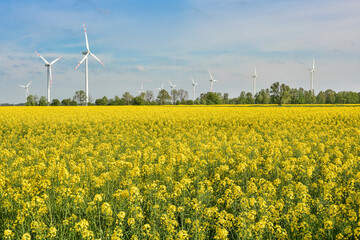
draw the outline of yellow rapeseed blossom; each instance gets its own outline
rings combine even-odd
[[[295,107],[254,107],[249,106],[143,106],[65,107],[0,107],[0,229],[3,239],[151,239],[360,239],[359,207],[360,203],[360,109],[358,105],[344,107],[310,105]]]

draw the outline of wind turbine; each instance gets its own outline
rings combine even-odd
[[[196,89],[195,89],[198,84],[198,82],[197,84],[191,76],[192,81],[193,91],[193,99],[195,102],[196,94]]]
[[[88,56],[90,55],[93,57],[100,63],[104,66],[104,63],[102,62],[90,51],[89,46],[86,29],[84,24],[83,23],[84,33],[85,33],[86,47],[87,51],[82,51],[82,54],[85,55],[84,57],[75,68],[76,70],[85,60],[85,87],[86,101],[86,105],[88,105],[89,98],[88,83]]]
[[[164,83],[165,82],[163,82],[160,88],[158,88],[156,89],[160,91],[164,89],[163,87]]]
[[[314,94],[313,81],[313,77],[315,70],[315,60],[313,57],[313,65],[311,69],[309,69],[310,75],[310,89],[313,94]]]
[[[47,100],[49,104],[51,102],[50,95],[50,89],[52,86],[52,73],[51,66],[60,59],[63,57],[61,56],[50,63],[38,53],[35,50],[35,52],[45,63],[45,67],[47,67]]]
[[[172,84],[171,84],[170,80],[169,83],[171,90],[172,93],[173,89],[177,86]]]
[[[253,98],[255,96],[256,90],[256,78],[257,80],[256,66],[255,69],[254,75],[252,75],[253,81]]]
[[[213,80],[212,73],[211,75],[210,71],[208,71],[210,76],[210,81],[209,79],[210,83],[210,92],[212,92],[213,84],[213,82],[219,81],[214,79]]]
[[[141,87],[138,91],[139,94],[140,92],[140,94],[145,92],[143,87],[143,83],[142,82]]]
[[[31,80],[27,85],[23,85],[17,84],[19,86],[24,88],[25,90],[25,103],[27,100],[28,95],[29,97],[29,89],[28,91],[29,86],[32,82]]]

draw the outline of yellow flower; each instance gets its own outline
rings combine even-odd
[[[4,239],[12,239],[12,238],[15,234],[12,232],[13,231],[8,229],[4,231]]]
[[[31,235],[29,233],[25,233],[24,235],[23,233],[22,240],[31,240]]]

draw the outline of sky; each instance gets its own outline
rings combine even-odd
[[[257,90],[268,88],[275,82],[285,83],[291,87],[310,89],[310,68],[315,57],[314,89],[316,93],[328,89],[360,92],[360,1],[356,0],[212,0],[64,0],[60,1],[50,0],[0,0],[0,103],[18,103],[25,102],[24,89],[18,86],[33,81],[28,89],[31,95],[43,96],[47,95],[46,68],[43,62],[33,51],[37,51],[49,62],[62,55],[64,57],[52,66],[53,80],[50,97],[59,99],[72,98],[76,90],[85,90],[84,65],[74,69],[82,58],[82,51],[86,50],[84,32],[82,24],[86,25],[90,49],[106,66],[101,65],[94,58],[89,58],[89,93],[93,100],[106,96],[111,99],[128,91],[135,96],[143,83],[145,90],[152,90],[156,96],[163,81],[165,89],[170,91],[169,81],[180,89],[186,89],[192,97],[192,76],[199,84],[196,90],[197,94],[208,92],[210,87],[208,70],[217,81],[212,89],[216,92],[229,93],[229,97],[238,97],[241,91],[252,92],[252,77],[255,66],[257,70]]]

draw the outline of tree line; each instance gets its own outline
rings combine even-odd
[[[271,85],[270,88],[262,89],[254,95],[250,92],[242,91],[238,97],[230,98],[228,93],[219,93],[213,92],[201,93],[199,97],[194,101],[189,99],[189,93],[183,89],[173,90],[169,92],[164,89],[160,90],[156,98],[153,91],[149,90],[142,92],[137,96],[133,96],[129,92],[125,92],[122,97],[116,96],[112,99],[105,96],[94,101],[90,97],[88,105],[171,105],[202,105],[225,104],[275,104],[279,105],[286,104],[356,104],[360,103],[360,93],[351,91],[344,91],[336,92],[330,89],[325,91],[321,91],[316,95],[310,90],[306,90],[302,88],[290,88],[288,85],[277,82]],[[53,99],[51,103],[48,103],[46,97],[43,96],[39,98],[37,96],[29,95],[25,104],[27,106],[71,106],[86,105],[86,96],[84,90],[75,91],[74,97],[61,100],[57,99]]]

